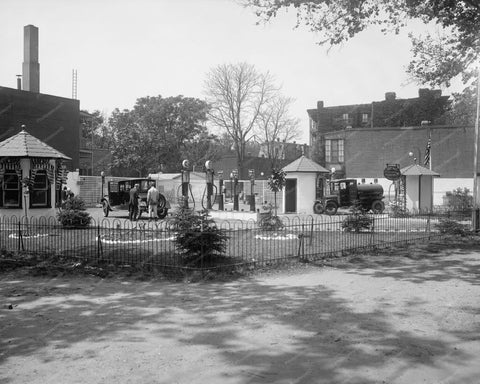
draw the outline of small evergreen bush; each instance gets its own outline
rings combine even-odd
[[[65,227],[86,227],[90,224],[92,219],[90,215],[86,210],[85,202],[81,198],[74,196],[62,204],[62,208],[57,214],[57,218],[61,224]]]
[[[402,218],[411,217],[412,215],[403,205],[400,201],[394,201],[389,204],[389,205],[391,213],[390,212],[390,217],[397,218]]]
[[[452,219],[446,218],[440,219],[438,224],[434,224],[441,234],[452,235],[464,237],[473,234],[469,226],[470,225],[462,224]]]
[[[342,229],[348,232],[354,232],[358,233],[362,230],[371,230],[373,225],[373,218],[367,215],[366,212],[357,201],[350,209],[350,213],[343,221],[341,225]]]
[[[226,242],[228,238],[225,230],[218,228],[214,220],[208,216],[208,211],[196,212],[194,210],[183,207],[179,207],[174,213],[170,221],[172,228],[176,233],[175,241],[177,245],[184,253],[184,257],[185,261],[192,262],[197,265],[203,261],[211,261],[216,256],[224,254],[226,249]]]

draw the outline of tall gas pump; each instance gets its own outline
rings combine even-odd
[[[220,190],[219,196],[218,210],[222,211],[224,210],[224,205],[223,182],[224,184],[223,175],[223,170],[220,170],[219,172],[218,170],[219,188],[219,192]]]
[[[238,180],[238,170],[236,169],[234,169],[230,175],[233,182],[233,210],[235,211],[239,211],[239,197],[237,192]]]
[[[188,160],[186,159],[182,161],[181,180],[181,188],[183,204],[183,207],[188,209],[188,195],[190,187],[190,172],[189,168],[190,164]]]
[[[255,202],[255,195],[254,191],[255,181],[255,170],[253,169],[249,169],[248,174],[249,174],[250,182],[250,206],[250,210],[251,212],[255,212],[256,211]]]
[[[206,185],[206,209],[208,210],[212,209],[212,200],[214,185],[214,172],[212,163],[209,159],[205,163]]]

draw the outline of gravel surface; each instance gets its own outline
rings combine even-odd
[[[166,383],[359,383],[478,383],[480,376],[480,256],[476,242],[469,244],[416,246],[374,255],[362,255],[316,265],[298,265],[262,272],[228,281],[173,282],[160,278],[141,280],[135,277],[102,278],[91,276],[35,277],[21,269],[0,274],[0,383]]]

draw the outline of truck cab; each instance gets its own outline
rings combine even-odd
[[[382,200],[384,199],[383,190],[382,186],[378,184],[358,184],[357,179],[339,179],[329,181],[327,188],[327,192],[323,199],[314,202],[314,213],[325,213],[330,215],[334,215],[340,207],[351,207],[358,203],[366,211],[371,211],[374,213],[382,213],[384,209],[384,204]]]

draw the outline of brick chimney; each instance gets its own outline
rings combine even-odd
[[[38,50],[38,28],[32,25],[28,25],[24,27],[24,60],[22,70],[23,90],[33,92],[39,93],[40,89],[39,88],[40,78],[38,57],[39,59]]]

